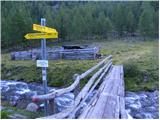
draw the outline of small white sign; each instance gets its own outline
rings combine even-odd
[[[37,60],[37,67],[48,67],[48,60]]]

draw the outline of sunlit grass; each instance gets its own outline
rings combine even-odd
[[[150,90],[156,88],[158,88],[158,56],[158,41],[154,40],[146,41],[123,41],[121,40],[109,41],[102,40],[98,42],[92,41],[93,42],[87,41],[86,41],[82,44],[92,44],[100,47],[100,53],[104,56],[111,55],[109,54],[113,55],[113,64],[122,64],[124,65],[125,75],[125,80],[126,90],[141,90],[145,89],[146,90]],[[75,73],[80,74],[84,72],[93,66],[101,60],[49,60],[49,66],[47,69],[48,77],[48,84],[52,86],[67,86],[71,84],[73,82],[72,77]],[[41,68],[37,68],[36,65],[36,61],[30,60],[16,61],[10,60],[10,56],[9,53],[7,54],[2,54],[2,79],[20,79],[29,82],[42,82],[41,77]],[[147,81],[144,80],[144,76],[147,76]],[[132,67],[133,65],[133,70],[128,67]],[[134,69],[135,65],[137,68]],[[78,44],[76,43],[71,43],[74,44]]]

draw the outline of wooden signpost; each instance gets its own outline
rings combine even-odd
[[[53,29],[48,27],[40,26],[42,25],[33,24],[33,30],[41,32],[50,33],[57,33],[57,34],[59,33],[55,30],[57,29]]]
[[[46,68],[48,67],[48,60],[46,60],[46,37],[47,39],[52,38],[58,38],[58,32],[54,29],[47,27],[45,27],[46,21],[46,19],[45,18],[41,18],[41,25],[33,24],[33,30],[41,32],[42,33],[29,33],[24,36],[27,39],[41,39],[41,60],[37,60],[37,67],[42,67],[42,78],[44,90],[44,94],[46,94],[48,92],[47,87],[47,74],[46,70],[47,72]],[[48,111],[48,101],[45,101],[45,116],[47,116],[49,112]]]
[[[37,39],[48,38],[46,39],[53,38],[57,38],[58,36],[58,34],[56,33],[29,33],[25,35],[25,38],[28,39]]]
[[[48,38],[46,39],[53,38],[58,38],[58,31],[57,33],[56,29],[54,29],[47,27],[41,25],[33,24],[33,30],[41,32],[42,33],[29,33],[24,36],[26,39],[39,39]]]

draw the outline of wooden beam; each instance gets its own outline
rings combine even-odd
[[[95,70],[99,67],[105,63],[103,62],[105,62],[113,57],[111,55],[107,57],[99,63],[91,68],[91,69],[88,70],[84,73],[77,77],[77,78],[72,85],[66,88],[65,88],[58,90],[55,91],[51,93],[43,95],[37,95],[32,97],[32,101],[35,102],[48,100],[52,99],[56,96],[59,96],[63,94],[74,90],[75,88],[79,83],[81,79],[82,79]]]
[[[82,100],[80,104],[76,107],[76,105],[74,111],[70,114],[69,118],[73,118],[73,115],[74,117],[76,113],[81,107],[84,103],[88,97],[93,91],[98,84],[106,74],[109,70],[110,66],[111,68],[112,63],[110,60],[107,65],[106,63],[105,67],[104,65],[105,70],[104,71],[100,76],[97,81],[96,81],[92,87],[91,86],[86,86],[88,85],[87,84],[89,85],[92,83],[91,82],[94,82],[92,78],[89,80],[89,81],[83,89],[81,92],[84,93],[82,92],[87,92],[83,94],[81,94],[85,96],[82,96]],[[89,88],[91,87],[91,89],[89,90]],[[85,89],[86,87],[87,89],[87,90]],[[90,91],[88,93],[88,90]],[[90,84],[89,84],[88,83],[90,82]]]

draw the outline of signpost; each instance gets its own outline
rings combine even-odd
[[[46,37],[47,39],[50,38],[58,38],[58,32],[54,29],[47,27],[45,27],[46,23],[46,19],[45,18],[41,18],[41,25],[33,24],[33,30],[39,31],[43,33],[30,33],[25,35],[24,37],[27,39],[41,39],[41,54],[42,60],[37,60],[37,67],[42,67],[42,78],[44,90],[44,94],[46,94],[48,92],[47,87],[47,72],[46,67],[48,67],[48,60],[45,59],[47,59],[46,56]],[[48,114],[48,101],[45,101],[45,116],[49,115]]]
[[[47,27],[42,26],[35,24],[33,24],[33,30],[47,33],[57,33],[58,35],[58,32],[54,29]]]
[[[25,38],[28,39],[35,39],[48,38],[57,38],[58,36],[58,34],[56,33],[29,33],[25,35]]]
[[[42,78],[44,90],[44,94],[46,94],[48,90],[47,89],[47,78],[46,67],[42,67]],[[46,39],[44,38],[45,39],[41,39],[41,51],[42,53],[41,54],[42,56],[42,60],[46,60]],[[48,105],[46,100],[45,102],[45,116],[49,115],[48,114]],[[41,25],[44,26],[45,26],[46,22],[46,19],[42,18],[41,19]]]

